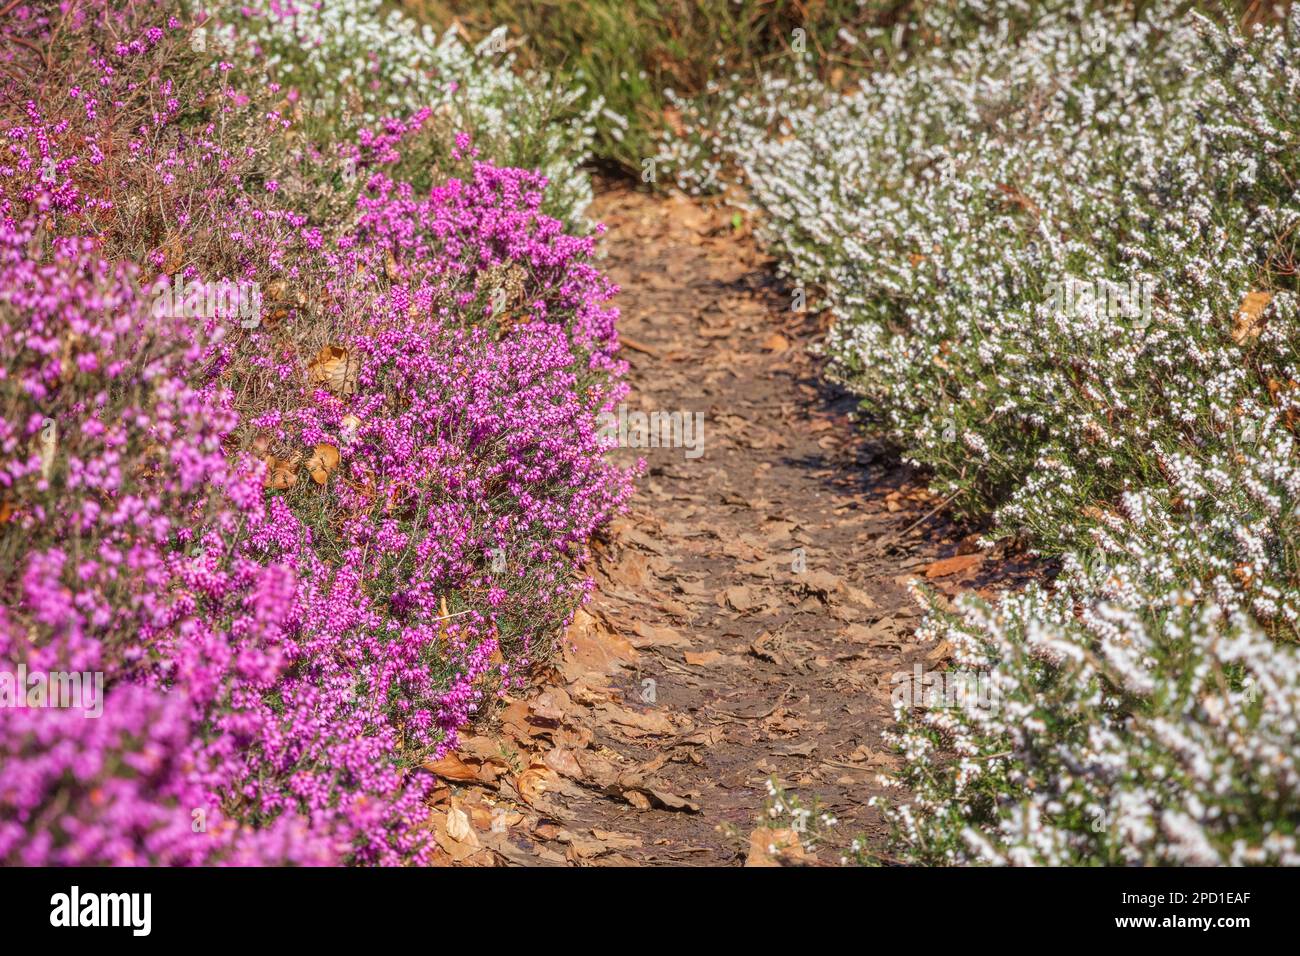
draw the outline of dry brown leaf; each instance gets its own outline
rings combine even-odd
[[[605,830],[594,826],[591,832],[594,837],[614,849],[628,849],[641,846],[642,842],[640,838],[631,833]]]
[[[694,652],[688,651],[684,653],[685,662],[690,665],[697,666],[707,666],[723,659],[723,655],[720,651],[714,650],[702,652]]]
[[[776,647],[781,642],[771,633],[765,630],[749,645],[749,653],[761,660],[782,666],[786,663],[786,656]]]
[[[558,773],[576,780],[583,779],[585,775],[582,767],[571,751],[561,747],[557,747],[547,752],[544,758],[545,765]]]
[[[575,612],[573,621],[566,633],[563,643],[562,673],[567,680],[576,681],[592,675],[603,676],[616,674],[639,657],[633,646],[623,637],[610,631],[605,625],[584,610],[580,609]]]
[[[736,585],[726,589],[720,596],[722,600],[718,603],[723,603],[735,610],[742,613],[755,607],[758,602],[753,592],[747,585]]]
[[[503,828],[509,828],[517,826],[525,820],[524,814],[515,810],[508,810],[501,806],[476,806],[471,809],[471,820],[475,828],[489,833],[498,832]]]
[[[530,767],[518,776],[515,782],[516,788],[522,798],[530,805],[534,805],[547,791],[556,789],[558,777],[554,770],[541,763],[533,763]]]
[[[673,724],[662,714],[650,712],[638,712],[623,708],[613,704],[605,704],[595,710],[596,717],[601,721],[618,725],[617,729],[626,736],[667,735],[674,733]]]
[[[559,687],[551,687],[529,703],[530,716],[555,723],[563,720],[571,702],[566,692]]]
[[[457,754],[451,753],[439,760],[426,762],[423,767],[445,780],[461,782],[479,781],[479,770],[464,761]]]
[[[442,850],[446,852],[453,862],[463,861],[479,850],[480,846],[476,833],[469,824],[464,812],[454,805],[446,812],[434,811],[431,818],[432,827],[436,841]],[[459,818],[452,822],[452,814],[458,814]],[[453,834],[464,834],[459,837]]]
[[[337,469],[340,459],[338,450],[335,446],[328,444],[317,444],[314,449],[313,455],[308,461],[306,466],[315,482],[321,486],[327,482],[330,473]]]
[[[453,804],[447,813],[446,832],[451,839],[462,842],[469,842],[474,834],[469,817],[463,809]]]
[[[1231,334],[1235,343],[1240,345],[1258,338],[1265,325],[1262,315],[1272,298],[1272,294],[1264,291],[1252,291],[1245,296],[1236,314],[1234,327]]]
[[[805,850],[797,832],[791,829],[758,828],[751,833],[749,852],[745,863],[745,867],[778,867],[788,865],[805,865],[812,861]]]
[[[829,600],[831,596],[844,590],[846,586],[841,578],[829,572],[819,570],[805,572],[798,577],[798,582],[805,592],[813,594],[825,600]]]
[[[613,582],[635,590],[642,590],[647,586],[649,573],[649,564],[645,555],[635,551],[627,551],[618,565],[608,570],[608,576]]]
[[[264,481],[264,486],[274,490],[286,490],[294,486],[297,481],[297,465],[299,460],[297,456],[289,459],[279,459],[272,455],[268,455],[264,460],[268,469]]]
[[[612,787],[621,776],[619,770],[612,761],[593,751],[587,750],[583,750],[575,752],[575,757],[581,768],[583,781],[601,787]]]
[[[652,647],[690,647],[692,642],[671,627],[651,625],[638,619],[633,624],[634,635],[628,639],[634,648],[641,649]]]
[[[338,345],[328,345],[321,349],[308,367],[308,377],[312,384],[323,385],[335,394],[349,395],[355,392],[360,363],[352,357],[346,348]]]
[[[927,566],[925,573],[926,579],[934,579],[959,573],[981,563],[983,559],[983,554],[970,554],[966,555],[959,555],[945,559],[938,560]]]
[[[658,787],[647,785],[640,785],[625,788],[622,793],[623,798],[630,804],[640,809],[645,810],[655,807],[662,809],[690,813],[700,813],[700,806],[696,803]]]

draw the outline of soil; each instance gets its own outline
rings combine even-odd
[[[825,331],[816,315],[796,311],[764,254],[730,212],[611,185],[601,191],[591,215],[607,224],[604,267],[620,286],[621,334],[630,370],[629,412],[703,414],[702,443],[693,447],[620,448],[620,460],[647,462],[636,498],[595,547],[596,594],[565,637],[562,653],[525,696],[509,702],[457,755],[432,767],[444,778],[433,825],[446,862],[491,865],[762,865],[834,863],[855,836],[882,862],[891,862],[885,826],[868,798],[886,792],[878,779],[899,767],[881,736],[892,724],[890,694],[915,667],[943,670],[950,652],[913,637],[922,613],[907,588],[917,578],[945,595],[1014,585],[1033,569],[978,553],[971,530],[951,524],[919,476],[850,421],[856,400],[828,389],[810,348]],[[767,813],[769,780],[837,821],[810,850]]]

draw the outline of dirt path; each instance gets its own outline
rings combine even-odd
[[[683,448],[620,449],[629,461],[644,456],[649,467],[630,510],[597,546],[597,595],[572,628],[559,662],[526,699],[511,702],[489,731],[440,768],[449,779],[438,837],[451,858],[475,863],[718,865],[745,862],[772,776],[807,804],[815,800],[839,820],[817,857],[830,862],[855,835],[882,846],[882,825],[866,799],[881,790],[875,778],[896,765],[880,739],[890,720],[891,675],[943,665],[943,649],[917,645],[910,635],[920,616],[906,592],[907,579],[971,563],[930,583],[950,592],[983,585],[979,559],[932,564],[973,548],[939,519],[924,519],[935,503],[897,460],[864,444],[847,419],[854,402],[827,393],[806,348],[820,332],[813,319],[793,312],[765,260],[725,216],[679,198],[664,200],[614,187],[602,193],[593,214],[609,226],[605,267],[620,286],[621,328],[632,369],[629,411],[704,413],[702,455],[689,457]]]

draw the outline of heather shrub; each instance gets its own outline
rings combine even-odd
[[[1167,584],[1136,563],[1088,569],[1073,561],[1050,594],[1038,587],[1002,598],[995,606],[970,600],[956,613],[933,608],[919,635],[952,643],[958,673],[978,674],[989,683],[987,702],[968,695],[944,706],[898,709],[899,727],[890,737],[907,759],[898,784],[912,790],[912,800],[885,807],[911,860],[930,864],[1065,865],[1300,865],[1296,836],[1297,734],[1300,727],[1300,659],[1293,645],[1279,646],[1246,612],[1225,613],[1219,605]]]
[[[1005,528],[1028,528],[1057,550],[1080,543],[1090,523],[1079,508],[1161,474],[1156,455],[1225,440],[1230,421],[1274,405],[1289,357],[1284,332],[1295,298],[1269,247],[1288,233],[1287,182],[1294,154],[1277,143],[1258,151],[1242,136],[1295,135],[1284,79],[1248,69],[1249,62],[1271,67],[1286,49],[1256,50],[1247,61],[1230,41],[1200,34],[1193,21],[1152,12],[1132,25],[1067,3],[1017,46],[994,36],[875,83],[828,111],[794,118],[810,135],[768,144],[749,167],[756,197],[771,217],[771,240],[786,254],[792,277],[820,289],[838,320],[827,347],[838,377],[864,394],[864,405],[912,457],[934,468],[940,489],[973,513],[1000,506]],[[1056,291],[1071,281],[1150,289],[1150,315],[1117,314],[1104,300],[1060,308]],[[1249,291],[1268,287],[1271,332],[1235,343],[1233,318]],[[1199,122],[1197,113],[1223,116],[1220,127]],[[1035,88],[1032,77],[1051,75],[1052,90]],[[1225,220],[1210,229],[1211,209]]]
[[[420,199],[410,185],[375,175],[361,200],[357,229],[326,255],[314,274],[325,277],[323,326],[346,330],[350,303],[364,302],[365,321],[320,348],[276,350],[277,328],[256,331],[241,346],[251,357],[222,359],[248,369],[249,415],[238,441],[267,453],[285,500],[342,568],[351,589],[339,606],[383,622],[391,631],[356,658],[390,669],[368,684],[371,693],[400,712],[416,757],[445,749],[488,692],[504,688],[552,641],[590,586],[574,574],[586,557],[586,541],[631,492],[627,475],[605,463],[595,421],[625,394],[616,349],[610,286],[588,262],[594,240],[563,235],[559,222],[538,212],[544,180],[529,172],[477,165],[471,181],[452,180]],[[312,462],[324,445],[334,463]]]
[[[81,10],[52,36],[47,19],[23,6],[19,29],[62,51],[57,70],[28,57],[29,81],[7,72],[0,177],[0,245],[3,249],[0,456],[0,658],[7,667],[103,674],[102,718],[62,709],[0,708],[0,748],[7,770],[0,796],[0,861],[27,863],[417,863],[428,859],[423,763],[455,746],[456,734],[545,654],[591,586],[581,573],[587,540],[630,493],[629,474],[606,463],[595,423],[623,394],[609,284],[592,264],[593,238],[575,238],[546,213],[551,187],[543,174],[487,164],[469,132],[456,132],[444,153],[429,153],[432,106],[356,128],[313,153],[297,135],[296,118],[266,105],[283,92],[195,49],[190,28],[165,4]],[[250,301],[204,297],[223,282],[256,291]],[[309,169],[325,153],[341,162],[325,177]],[[402,175],[431,155],[418,184]]]
[[[922,12],[918,28],[938,44],[900,71],[866,77],[859,91],[794,110],[737,158],[792,283],[829,308],[835,324],[825,346],[834,377],[862,396],[864,416],[934,475],[935,490],[972,518],[992,517],[989,539],[1015,538],[1064,561],[1068,571],[1052,587],[931,616],[921,636],[944,638],[961,650],[954,668],[986,675],[1001,692],[996,706],[904,708],[898,736],[914,803],[889,808],[904,850],[922,861],[1044,863],[1294,862],[1295,552],[1295,240],[1300,22],[1296,15],[1245,36],[1168,3],[1118,10],[1065,1],[1051,4],[968,4],[959,17],[941,6]]]
[[[256,486],[228,469],[219,440],[235,419],[215,395],[188,383],[185,369],[198,355],[188,330],[174,320],[153,317],[127,266],[112,267],[93,256],[86,243],[69,242],[45,265],[30,262],[31,229],[4,232],[1,247],[4,379],[0,380],[0,487],[6,600],[0,621],[0,657],[7,671],[102,673],[107,684],[94,718],[76,710],[0,708],[6,774],[0,802],[0,860],[25,863],[190,863],[229,860],[257,862],[266,847],[285,848],[274,860],[318,861],[335,857],[328,825],[310,833],[294,812],[268,820],[259,834],[242,830],[229,802],[237,798],[230,759],[257,765],[251,732],[244,740],[250,752],[234,758],[205,734],[228,720],[253,730],[251,702],[282,666],[285,600],[293,596],[293,574],[276,564],[263,567],[230,553],[241,517],[254,506]]]
[[[587,159],[602,101],[579,85],[561,83],[538,71],[521,71],[507,47],[504,26],[472,45],[452,27],[440,35],[397,10],[385,9],[379,0],[331,0],[327,2],[219,5],[193,36],[218,70],[225,58],[245,68],[235,75],[247,82],[250,95],[269,78],[284,96],[279,109],[295,126],[293,152],[313,159],[297,166],[308,177],[332,176],[343,186],[359,172],[342,146],[354,140],[361,129],[376,129],[391,118],[429,111],[418,145],[400,175],[424,190],[454,163],[455,135],[470,134],[485,161],[538,171],[552,183],[545,200],[547,212],[578,228],[591,197],[590,183],[580,165]]]

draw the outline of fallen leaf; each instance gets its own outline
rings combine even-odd
[[[612,848],[619,849],[628,849],[641,846],[642,840],[633,834],[617,831],[604,830],[594,826],[591,832],[594,837]]]
[[[725,590],[720,596],[722,600],[721,602],[739,612],[745,612],[756,606],[757,601],[753,592],[747,585],[735,585]]]
[[[268,469],[264,481],[264,486],[274,490],[286,490],[294,486],[298,480],[296,472],[298,460],[297,456],[290,459],[279,459],[274,456],[267,456],[264,461]]]
[[[315,482],[321,486],[327,482],[330,473],[337,469],[340,459],[338,450],[335,446],[328,444],[317,444],[314,449],[313,455],[308,461],[306,466]]]
[[[845,639],[855,643],[879,646],[898,646],[900,631],[906,631],[906,625],[893,618],[884,618],[868,626],[855,623],[848,624],[840,633]]]
[[[1262,315],[1272,298],[1272,294],[1264,291],[1252,291],[1245,296],[1236,314],[1234,327],[1231,334],[1235,343],[1239,345],[1258,338],[1265,325]]]
[[[478,839],[463,810],[454,806],[447,812],[435,811],[432,817],[432,827],[436,841],[454,862],[460,862],[477,852],[480,847]],[[452,822],[452,814],[458,814],[459,818]],[[458,837],[452,833],[464,835]]]
[[[668,810],[690,813],[700,813],[700,806],[694,802],[658,787],[647,785],[626,788],[621,795],[630,803],[640,809],[649,809],[653,806]]]
[[[758,828],[751,833],[749,852],[745,863],[745,867],[778,867],[786,865],[804,865],[810,861],[797,832],[791,829]]]
[[[456,841],[467,842],[473,835],[473,829],[468,816],[462,808],[453,805],[447,814],[446,831],[447,835]]]
[[[842,579],[832,573],[818,570],[805,572],[799,576],[798,582],[804,591],[818,596],[825,600],[829,600],[831,596],[844,590],[845,585]]]
[[[637,712],[611,704],[605,704],[594,710],[595,717],[607,724],[616,724],[625,736],[670,735],[675,731],[671,722],[661,714],[650,712]]]
[[[308,367],[308,377],[312,384],[323,385],[336,394],[349,395],[355,392],[360,363],[353,359],[344,347],[336,345],[328,345],[321,349]]]
[[[723,654],[716,650],[711,650],[704,652],[699,652],[685,651],[684,658],[686,663],[695,666],[706,666],[715,663],[723,658]]]
[[[627,639],[611,631],[584,609],[578,609],[563,639],[562,673],[567,680],[576,681],[594,674],[601,677],[615,674],[638,658],[636,650]]]
[[[528,804],[533,805],[549,790],[554,790],[558,781],[558,775],[553,770],[543,764],[535,763],[516,778],[515,786],[520,795]]]
[[[651,647],[691,647],[691,641],[672,628],[665,626],[657,626],[638,620],[633,623],[634,636],[628,638],[633,647],[640,649]]]
[[[773,754],[777,755],[788,756],[809,757],[817,747],[817,743],[812,741],[804,741],[781,746],[774,749]]]
[[[426,762],[424,768],[445,780],[460,782],[478,781],[478,771],[472,767],[455,754],[450,754],[438,760]]]
[[[547,766],[556,772],[572,779],[579,780],[584,778],[584,771],[578,762],[573,753],[564,748],[557,747],[547,752],[543,760]]]
[[[938,560],[927,566],[925,573],[926,579],[934,579],[959,573],[980,563],[983,559],[983,554],[970,554],[966,555],[958,555],[945,559]]]
[[[749,653],[761,660],[781,666],[786,663],[786,657],[776,646],[779,642],[770,632],[764,631],[750,644]]]

